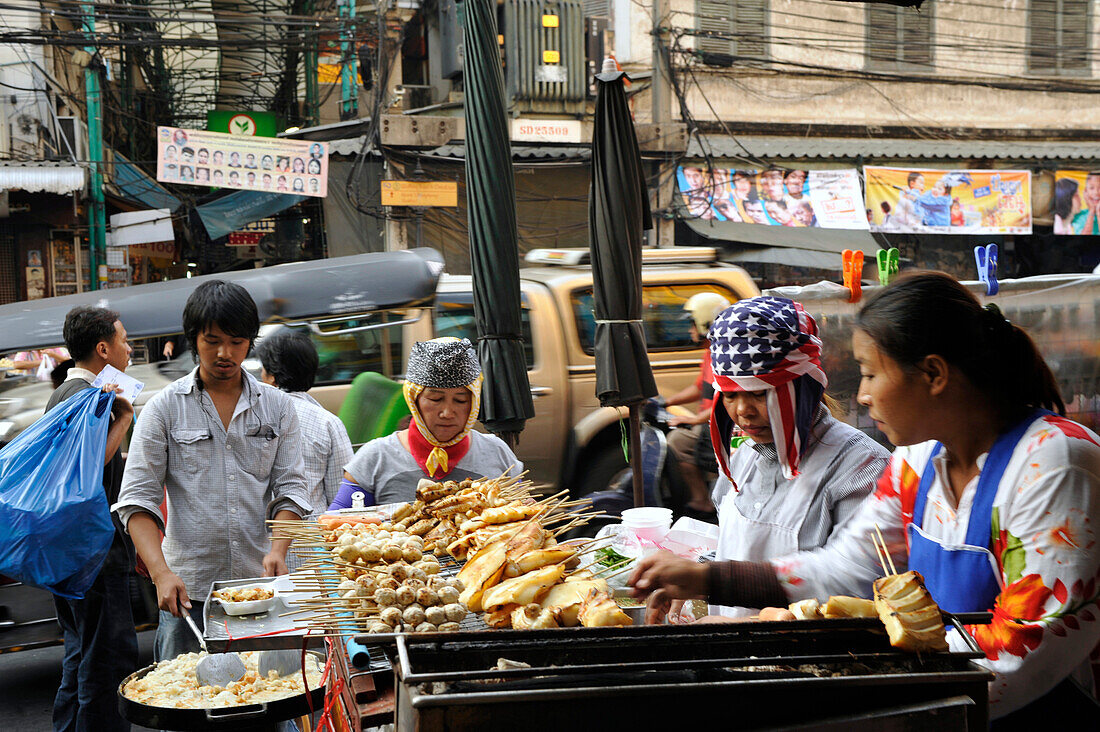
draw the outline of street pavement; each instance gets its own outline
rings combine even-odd
[[[0,730],[19,730],[23,732],[49,732],[53,729],[51,717],[53,700],[59,683],[63,647],[59,645],[46,648],[15,653],[0,654]],[[152,661],[152,649],[155,630],[138,633],[139,647],[139,668],[149,665]],[[147,728],[134,726],[132,732],[143,732]]]

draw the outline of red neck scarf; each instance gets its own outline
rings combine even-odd
[[[409,451],[415,461],[428,477],[434,480],[442,479],[453,470],[458,463],[467,453],[470,447],[470,437],[468,433],[463,439],[451,446],[442,448],[433,445],[422,435],[414,423],[407,431]],[[427,463],[433,452],[441,450],[447,454],[445,464],[440,465],[438,460],[433,461],[434,475],[432,470],[427,467]]]

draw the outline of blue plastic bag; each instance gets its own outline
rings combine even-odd
[[[112,543],[114,529],[102,480],[110,411],[115,395],[90,387],[57,405],[0,451],[0,573],[68,598],[80,599],[95,580]]]

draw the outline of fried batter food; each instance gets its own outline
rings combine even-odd
[[[565,627],[574,627],[580,624],[578,615],[582,604],[592,590],[600,592],[608,592],[607,582],[601,579],[587,580],[568,580],[551,588],[540,604],[545,609],[551,610],[560,624]]]
[[[599,627],[632,625],[632,618],[622,611],[608,592],[603,592],[593,589],[582,604],[578,615],[581,625],[588,627]]]
[[[796,619],[803,620],[813,620],[822,618],[821,606],[818,600],[814,599],[809,599],[797,602],[789,605],[788,609],[794,615]]]
[[[926,589],[923,578],[918,572],[908,571],[901,574],[887,576],[874,582],[874,603],[880,618],[886,627],[891,645],[900,649],[915,652],[948,650],[946,632],[940,610]]]
[[[488,508],[481,512],[479,518],[486,524],[502,524],[529,519],[540,515],[546,508],[536,505],[525,505],[511,504],[494,508]]]
[[[508,605],[500,608],[494,612],[487,612],[483,617],[486,624],[495,629],[505,629],[511,627],[512,617],[512,613],[520,606],[516,605]]]
[[[491,612],[505,605],[514,604],[525,605],[539,601],[544,594],[564,577],[564,567],[557,565],[551,565],[505,581],[484,592],[481,601],[483,609]]]
[[[553,612],[536,603],[532,603],[514,610],[511,615],[512,628],[517,629],[528,629],[528,630],[559,627]]]
[[[831,596],[821,611],[825,618],[838,618],[853,617],[857,618],[874,617],[878,615],[874,601],[860,598],[845,596]]]
[[[498,582],[507,558],[506,547],[503,542],[497,542],[478,551],[459,572],[457,577],[466,588],[460,592],[460,601],[472,611],[477,612],[481,610],[483,593]]]
[[[271,588],[249,587],[243,587],[241,588],[231,588],[215,591],[213,594],[215,598],[224,602],[248,602],[262,600],[266,600],[274,597],[274,592]]]
[[[521,575],[548,565],[562,563],[564,567],[567,561],[575,556],[575,551],[568,547],[556,547],[548,549],[537,549],[526,552],[515,559],[509,559],[505,566],[504,574],[505,578],[517,577]]]

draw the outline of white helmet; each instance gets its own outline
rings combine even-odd
[[[731,304],[726,298],[716,292],[700,292],[689,298],[685,303],[683,309],[689,312],[700,335],[704,337],[708,333],[715,318]]]

